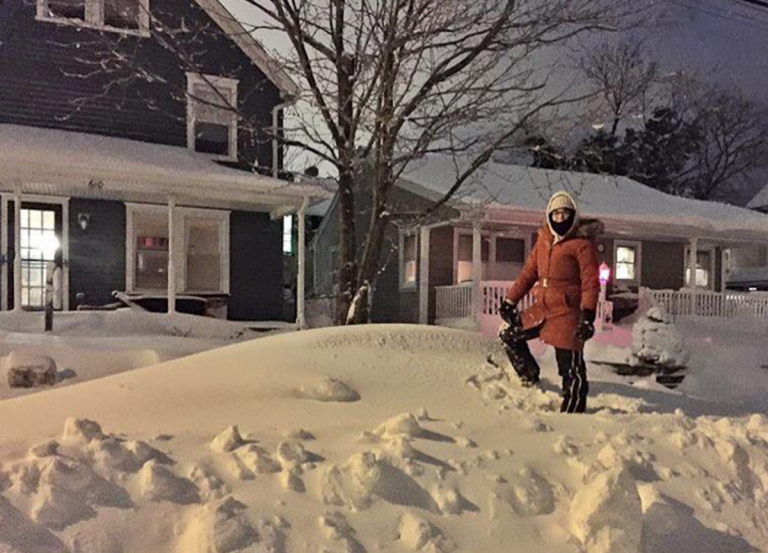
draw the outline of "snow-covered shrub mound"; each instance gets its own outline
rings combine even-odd
[[[657,306],[650,309],[634,325],[632,331],[632,354],[629,359],[631,365],[653,365],[661,368],[668,367],[682,367],[686,365],[689,359],[689,353],[686,348],[683,336],[675,326],[663,307]]]

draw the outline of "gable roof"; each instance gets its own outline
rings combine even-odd
[[[608,223],[608,227],[628,229],[637,228],[653,229],[658,234],[668,233],[675,236],[694,236],[698,233],[705,237],[715,237],[725,239],[768,240],[768,216],[748,209],[721,203],[691,199],[670,195],[624,177],[620,177],[532,168],[489,161],[474,174],[461,188],[459,197],[455,203],[458,208],[482,207],[486,218],[491,214],[508,217],[511,212],[528,222],[541,222],[549,196],[559,190],[567,190],[577,198],[580,210],[585,216],[600,217]],[[403,175],[400,186],[409,191],[434,199],[443,195],[455,181],[457,174],[467,166],[469,159],[460,159],[455,161],[447,156],[433,155],[414,162]]]
[[[238,46],[285,96],[293,98],[297,97],[300,91],[299,87],[283,69],[278,62],[269,55],[259,41],[249,32],[243,26],[219,0],[195,0],[206,12]]]
[[[768,184],[758,192],[748,203],[746,207],[752,209],[768,209]]]

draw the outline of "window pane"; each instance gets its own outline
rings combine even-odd
[[[293,215],[288,215],[283,217],[283,253],[288,254],[294,254],[293,241]]]
[[[42,307],[43,303],[43,293],[42,295],[43,290],[40,288],[29,288],[29,299],[27,305],[34,307]]]
[[[635,259],[635,248],[630,247],[621,246],[617,248],[617,261],[620,262],[634,263]]]
[[[409,261],[405,263],[404,274],[404,281],[407,283],[411,283],[416,281],[416,273],[417,265],[416,261]]]
[[[189,219],[188,224],[187,247],[187,290],[194,291],[221,291],[221,262],[219,242],[219,221],[215,221],[203,219]]]
[[[133,220],[136,243],[135,266],[135,287],[139,289],[167,289],[168,243],[168,220],[167,213],[151,213],[141,212],[135,214]]]
[[[404,261],[415,261],[417,256],[416,249],[416,235],[409,235],[404,237]]]
[[[85,20],[85,0],[48,0],[48,11],[50,16],[71,18]]]
[[[43,223],[42,227],[47,230],[55,230],[55,213],[52,211],[43,211]]]
[[[621,280],[635,280],[635,268],[633,264],[627,263],[617,263],[616,270],[616,279]]]
[[[39,210],[28,210],[29,216],[29,228],[38,229],[42,229],[42,212]]]
[[[21,209],[21,218],[20,216],[21,223],[21,227],[24,228],[28,228],[29,226],[29,210],[27,209]]]
[[[496,242],[496,262],[524,262],[524,255],[525,245],[524,241],[520,239],[516,239],[499,237]]]
[[[104,7],[104,23],[109,26],[126,29],[138,29],[140,20],[139,15],[141,9],[139,0],[105,0]]]
[[[230,130],[228,126],[211,123],[197,122],[195,126],[195,151],[199,152],[220,155],[229,155],[230,148],[229,141]]]

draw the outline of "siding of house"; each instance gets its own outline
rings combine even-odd
[[[237,211],[233,211],[230,216],[230,257],[231,261],[230,278],[230,300],[228,312],[229,318],[235,320],[279,320],[283,317],[282,252],[282,220],[271,221],[268,214]]]
[[[120,45],[138,64],[146,64],[164,76],[167,83],[150,83],[140,79],[129,79],[128,83],[103,94],[106,84],[119,82],[120,73],[107,76],[99,74],[86,78],[75,76],[94,70],[82,62],[98,59],[98,48],[105,48],[96,30],[35,20],[36,6],[34,0],[7,0],[0,4],[0,18],[4,30],[0,44],[0,123],[36,126],[99,134],[183,147],[187,145],[185,89],[186,75],[179,59],[152,39],[107,32],[102,36],[121,40]],[[203,35],[195,46],[201,72],[239,79],[238,101],[241,112],[247,114],[256,127],[271,126],[271,108],[279,102],[279,91],[234,43],[221,32]],[[151,9],[158,14],[172,13],[193,28],[198,24],[220,30],[194,0],[151,0]],[[239,154],[248,166],[256,159],[260,167],[271,168],[272,148],[265,134],[244,132],[240,126]]]
[[[70,308],[74,310],[79,303],[99,305],[115,301],[110,292],[115,290],[124,291],[126,284],[126,210],[123,202],[90,200],[73,198],[69,202],[69,222],[70,288]],[[81,213],[87,213],[90,217],[87,228],[83,230],[78,223],[77,216]],[[81,303],[77,298],[78,292],[85,294]]]
[[[642,248],[641,285],[653,289],[680,289],[684,284],[684,262],[685,244],[672,242],[642,241]]]

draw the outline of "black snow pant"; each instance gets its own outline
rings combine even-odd
[[[561,407],[561,412],[576,413],[585,413],[586,405],[589,388],[586,371],[586,366],[583,355],[583,351],[555,348],[559,374],[562,379],[563,401]],[[531,353],[527,341],[539,337],[540,327],[535,327],[510,336],[504,340],[505,350],[514,369],[524,384],[536,384],[540,378],[540,368],[536,360]]]

